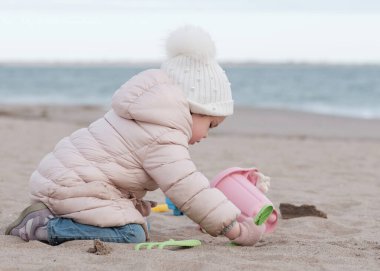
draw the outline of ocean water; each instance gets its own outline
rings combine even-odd
[[[320,65],[298,64],[247,64],[243,65],[223,65],[232,84],[233,96],[236,105],[255,108],[266,108],[287,109],[325,114],[363,118],[380,118],[380,65]],[[147,68],[158,68],[153,66],[142,67],[77,66],[34,66],[0,66],[0,105],[5,103],[30,104],[85,104],[109,106],[113,92],[127,80],[137,73]]]

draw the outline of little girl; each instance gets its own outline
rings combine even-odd
[[[255,225],[252,221],[235,222],[240,210],[225,197],[218,189],[210,188],[208,179],[197,170],[189,155],[188,146],[199,142],[208,135],[208,130],[221,124],[225,118],[233,113],[233,104],[230,85],[225,73],[215,60],[215,46],[209,35],[201,29],[193,26],[185,26],[173,32],[169,37],[166,44],[168,58],[159,69],[146,70],[133,77],[118,89],[112,98],[112,109],[86,128],[80,129],[58,142],[53,151],[44,157],[30,179],[30,194],[33,204],[24,210],[18,219],[8,227],[5,234],[18,236],[25,240],[40,240],[55,246],[68,240],[95,239],[111,242],[139,243],[150,239],[144,217],[149,215],[150,209],[155,203],[142,200],[146,192],[160,188],[171,201],[184,213],[212,236],[224,235],[239,245],[254,245],[261,237],[264,228]]]

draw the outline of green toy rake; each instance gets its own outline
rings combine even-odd
[[[164,249],[162,248],[169,247],[179,247],[184,248],[195,247],[201,245],[201,242],[198,240],[184,240],[178,241],[171,239],[170,240],[161,242],[149,242],[137,244],[134,248],[136,250],[141,250],[139,249],[145,248],[149,250],[153,248]]]

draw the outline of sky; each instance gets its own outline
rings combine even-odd
[[[180,26],[191,24],[200,26],[209,32],[216,44],[218,60],[240,62],[313,62],[352,63],[380,63],[380,0],[374,0],[202,0],[134,0],[0,0],[0,62],[108,62],[126,62],[159,61],[165,58],[164,40],[170,32]]]

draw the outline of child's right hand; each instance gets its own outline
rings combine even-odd
[[[263,225],[259,226],[254,223],[252,218],[243,222],[238,224],[240,228],[240,235],[234,239],[231,239],[234,243],[243,246],[252,246],[260,240],[265,230],[265,226]]]

